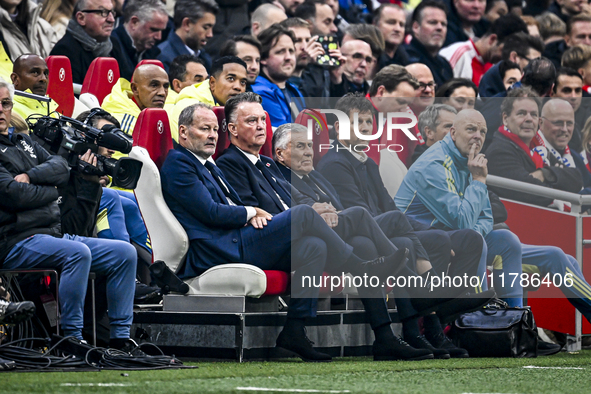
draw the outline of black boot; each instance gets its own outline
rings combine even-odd
[[[446,350],[450,354],[451,358],[468,358],[469,356],[468,351],[462,348],[455,346],[451,340],[442,332],[434,337],[427,336],[426,338],[433,347]]]
[[[434,357],[433,353],[427,349],[417,349],[411,346],[400,338],[396,336],[392,340],[385,342],[376,340],[373,345],[372,351],[375,361],[387,361],[396,360],[415,361],[429,359],[433,359]]]
[[[417,349],[426,349],[432,352],[436,359],[450,359],[450,354],[447,350],[434,347],[424,336],[420,335],[412,338],[405,338],[409,345]]]
[[[330,355],[316,351],[313,347],[313,342],[307,337],[303,323],[303,319],[288,319],[285,326],[279,335],[276,342],[276,346],[272,353],[271,358],[277,358],[300,357],[303,361],[312,362],[329,362],[333,359]]]

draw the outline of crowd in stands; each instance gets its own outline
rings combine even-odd
[[[65,160],[31,134],[23,121],[31,115],[56,115],[58,103],[15,94],[14,90],[48,97],[48,56],[67,56],[74,84],[83,84],[95,58],[114,57],[121,76],[94,110],[77,100],[72,116],[94,127],[117,126],[132,140],[140,112],[151,107],[166,110],[174,146],[161,169],[163,196],[190,239],[190,249],[178,276],[183,279],[198,276],[221,263],[242,262],[266,269],[293,271],[292,284],[305,276],[320,277],[323,272],[377,275],[381,282],[389,275],[484,275],[489,265],[495,278],[525,272],[525,267],[542,275],[572,275],[576,287],[560,286],[567,299],[591,322],[591,290],[576,260],[555,247],[526,245],[502,225],[508,217],[500,197],[568,211],[567,202],[485,185],[489,174],[574,193],[591,194],[591,136],[590,103],[582,99],[591,95],[591,6],[588,0],[398,0],[384,1],[288,0],[178,0],[171,2],[152,0],[14,0],[0,3],[0,76],[0,158],[0,267],[7,269],[58,267],[61,271],[61,325],[65,333],[82,340],[84,298],[89,270],[105,277],[111,346],[128,350],[134,300],[157,299],[159,289],[136,281],[136,266],[151,264],[151,243],[133,192],[113,187],[110,178],[85,175],[69,169]],[[383,290],[357,288],[375,337],[373,352],[375,360],[420,360],[430,358],[469,357],[466,351],[451,344],[442,330],[452,316],[479,308],[495,295],[514,307],[524,306],[522,285],[488,287],[486,281],[476,287],[393,290],[403,329],[402,339],[393,333]],[[316,316],[318,289],[293,286],[286,321],[276,347],[311,361],[328,361],[331,357],[312,348],[303,327]],[[320,152],[296,118],[307,108],[334,108],[349,116],[350,125],[329,116],[324,132],[330,135],[330,147]],[[391,113],[417,120],[396,137],[384,131],[378,142],[403,144],[404,150],[358,151],[379,130],[378,113]],[[81,153],[81,160],[96,166],[95,153]],[[101,149],[101,156],[122,158],[124,153]],[[228,146],[216,146],[223,132]],[[272,155],[261,155],[267,145]]]

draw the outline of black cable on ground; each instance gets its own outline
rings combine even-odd
[[[38,370],[88,369],[131,370],[145,370],[191,368],[197,368],[184,366],[182,362],[173,356],[166,356],[155,344],[145,343],[140,345],[129,353],[114,349],[108,349],[92,347],[85,344],[87,349],[85,357],[79,357],[69,354],[65,354],[61,346],[65,341],[77,340],[72,337],[63,337],[48,349],[49,339],[41,338],[25,338],[13,341],[0,345],[0,358],[16,362],[17,369]],[[42,342],[44,350],[15,346],[15,343],[29,342],[34,343]],[[159,355],[151,356],[144,353],[140,349],[148,347],[156,349]]]

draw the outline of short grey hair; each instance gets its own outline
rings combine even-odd
[[[203,109],[212,110],[212,107],[209,105],[204,103],[198,102],[183,109],[179,116],[178,125],[188,127],[192,125],[194,120],[194,114],[196,110],[200,108]]]
[[[124,23],[128,23],[133,16],[136,16],[142,22],[147,22],[153,18],[154,13],[158,13],[164,15],[168,15],[166,7],[161,0],[129,0],[123,9],[123,13]]]
[[[301,124],[293,123],[287,123],[278,127],[275,131],[273,135],[272,142],[272,149],[273,159],[277,161],[276,151],[276,147],[284,150],[287,149],[287,146],[291,139],[291,133],[307,133],[307,128]]]
[[[453,107],[449,105],[445,104],[434,104],[429,106],[424,110],[421,113],[418,118],[418,129],[425,140],[427,138],[425,128],[428,127],[432,130],[435,130],[439,124],[438,119],[441,111],[446,111],[457,115],[457,110]]]
[[[0,88],[7,88],[9,92],[9,96],[12,101],[13,98],[15,89],[13,84],[9,83],[1,77],[0,78]]]

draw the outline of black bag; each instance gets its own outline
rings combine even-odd
[[[506,303],[502,302],[488,305],[480,310],[462,315],[453,322],[449,335],[456,346],[466,349],[471,357],[512,357],[516,358],[527,357],[537,357],[537,350],[538,334],[532,311],[529,307],[517,308],[509,308]]]

